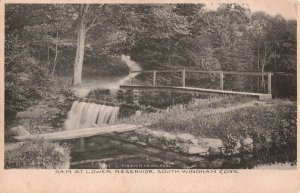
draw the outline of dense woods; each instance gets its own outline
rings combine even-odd
[[[176,69],[185,67],[192,69],[215,70],[252,71],[261,72],[270,71],[276,73],[273,77],[274,86],[273,94],[282,97],[295,97],[296,80],[292,75],[296,73],[296,20],[287,20],[280,15],[271,16],[263,12],[252,12],[248,9],[237,4],[223,4],[215,11],[207,11],[204,4],[83,4],[79,5],[69,4],[6,4],[5,11],[5,75],[6,115],[12,115],[28,106],[30,101],[42,97],[58,77],[72,77],[74,85],[80,84],[86,72],[97,72],[96,75],[114,75],[127,74],[128,70],[120,58],[121,54],[129,55],[135,60],[139,62],[144,69]],[[233,84],[233,89],[248,86],[260,88],[266,87],[266,80],[260,79],[255,81],[233,76],[229,81]],[[288,77],[286,73],[291,73]]]

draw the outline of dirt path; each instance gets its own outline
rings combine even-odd
[[[229,112],[232,111],[249,107],[256,106],[268,106],[273,105],[262,101],[250,101],[248,102],[239,104],[228,107],[222,107],[206,109],[205,110],[203,113],[205,115],[212,115],[216,114]],[[207,111],[208,110],[210,111]]]
[[[133,78],[139,74],[137,73],[132,73],[125,76],[115,77],[106,77],[92,78],[88,78],[84,79],[82,83],[79,87],[75,87],[74,90],[75,90],[75,94],[79,97],[85,97],[91,90],[100,89],[98,88],[105,89],[115,90],[119,89],[119,86],[127,83],[130,77]],[[135,61],[131,60],[129,56],[122,55],[122,59],[126,64],[131,71],[137,71],[141,70],[141,66],[137,63]]]

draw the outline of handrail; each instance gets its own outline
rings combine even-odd
[[[153,86],[156,86],[156,79],[157,73],[167,73],[178,72],[182,73],[182,87],[185,87],[186,72],[199,73],[218,74],[219,74],[220,82],[220,90],[223,90],[224,82],[224,75],[237,75],[256,76],[267,76],[268,78],[268,94],[271,94],[271,78],[273,74],[274,73],[268,72],[251,72],[231,71],[214,71],[194,70],[186,70],[185,68],[181,70],[148,70],[134,71],[130,71],[130,73],[152,73],[153,75]],[[129,84],[130,86],[131,84],[131,79],[130,77]]]
[[[206,73],[210,74],[215,73],[219,73],[223,72],[223,74],[236,75],[257,75],[261,76],[262,75],[266,76],[270,74],[272,75],[275,73],[267,72],[250,72],[232,71],[213,71],[195,70],[185,70],[185,72],[202,73]],[[177,72],[182,72],[183,70],[142,70],[140,71],[131,71],[131,73],[154,73],[154,71],[157,73]]]

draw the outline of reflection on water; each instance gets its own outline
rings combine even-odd
[[[272,151],[262,151],[254,153],[253,155],[249,154],[242,154],[235,156],[226,156],[222,155],[201,157],[202,156],[190,156],[174,152],[167,152],[161,149],[157,149],[140,145],[134,145],[129,143],[117,142],[113,139],[108,137],[98,137],[92,137],[87,140],[86,150],[83,153],[78,151],[79,142],[73,142],[73,150],[71,156],[72,157],[71,164],[71,169],[105,169],[103,168],[112,169],[245,169],[260,168],[259,165],[268,165],[278,163],[290,163],[295,162],[294,166],[286,167],[289,169],[294,169],[296,164],[296,152],[294,151],[276,152],[276,154]]]

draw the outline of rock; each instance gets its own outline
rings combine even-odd
[[[205,160],[205,158],[197,156],[189,156],[189,160],[193,162],[201,162]]]
[[[249,160],[254,156],[251,154],[243,154],[243,159],[245,160]]]
[[[237,157],[233,157],[232,160],[233,164],[240,164],[241,160],[241,158]]]
[[[225,147],[223,141],[221,139],[209,138],[200,138],[198,141],[200,142],[198,143],[205,147],[210,147],[212,149],[217,149]]]
[[[241,148],[241,143],[239,142],[237,142],[235,148],[233,149],[237,149]]]
[[[183,143],[176,141],[176,147],[179,151],[184,153],[188,153],[189,147],[190,146],[186,143]]]
[[[158,138],[149,138],[148,143],[153,146],[160,147],[162,147],[163,144],[162,143]]]
[[[147,144],[147,143],[139,141],[136,143],[139,144],[143,146],[146,146]]]
[[[165,140],[166,141],[170,142],[175,140],[176,138],[176,136],[167,132],[162,136]]]
[[[220,148],[213,148],[209,147],[209,155],[221,155],[222,153]]]
[[[187,133],[183,133],[181,134],[177,134],[177,135],[176,139],[180,142],[191,142],[191,140],[195,139],[195,136]]]
[[[247,146],[252,144],[253,146],[253,142],[252,138],[248,137],[249,138],[246,138],[241,141],[241,145],[243,146]]]
[[[138,117],[142,115],[142,112],[139,110],[138,109],[135,113],[135,116]]]
[[[221,168],[222,166],[227,160],[223,159],[216,159],[211,162],[210,163],[210,167],[213,168]]]
[[[21,126],[13,127],[9,130],[9,134],[12,136],[26,136],[31,135],[24,127],[20,125]]]
[[[132,136],[131,138],[130,136],[128,140],[131,142],[137,142],[139,140],[137,136]]]
[[[253,144],[251,144],[247,146],[243,146],[243,149],[242,147],[243,152],[251,153],[252,152],[254,148]]]
[[[199,144],[199,143],[198,139],[194,138],[196,139],[192,139],[190,140],[193,145],[198,146]]]
[[[118,137],[120,137],[124,139],[130,138],[129,137],[133,134],[131,134],[128,132],[125,132],[118,134]]]
[[[203,153],[208,152],[208,149],[210,149],[206,147],[196,146],[192,145],[194,146],[189,146],[188,148],[188,152],[186,153],[191,154],[199,154]]]
[[[149,134],[153,136],[155,138],[162,138],[162,136],[166,133],[163,131],[158,131],[152,130]]]
[[[99,169],[107,169],[108,167],[108,165],[104,162],[98,162]]]
[[[148,134],[147,129],[148,128],[143,128],[135,130],[135,133],[141,135],[147,135]]]
[[[242,147],[243,152],[249,152],[253,151],[254,146],[253,145],[253,141],[252,139],[248,137],[249,138],[244,139],[241,141]]]
[[[236,145],[232,151],[232,154],[239,154],[240,153],[241,143],[239,142],[237,142]]]
[[[147,135],[140,135],[138,136],[139,140],[139,141],[146,142],[148,142],[149,138],[149,136]]]

